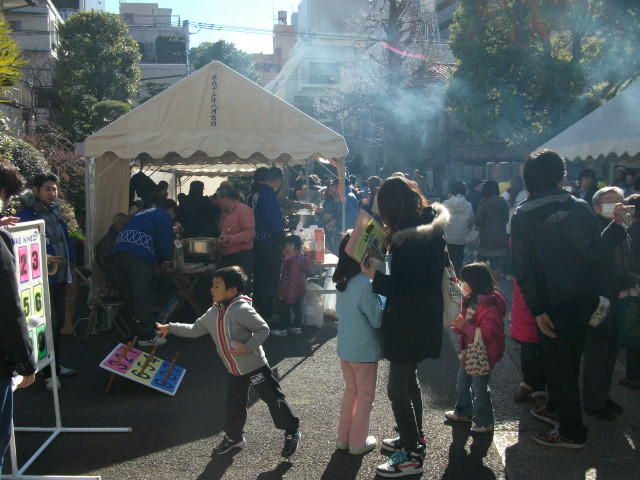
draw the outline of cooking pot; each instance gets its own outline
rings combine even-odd
[[[189,255],[200,254],[212,254],[216,252],[218,240],[217,238],[209,237],[195,237],[191,238],[186,238],[182,240],[185,249],[185,253]]]

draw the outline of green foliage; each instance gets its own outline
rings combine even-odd
[[[148,81],[143,84],[143,87],[148,91],[148,95],[144,97],[140,100],[140,104],[144,103],[165,90],[170,86],[166,83],[153,81]]]
[[[186,43],[184,39],[180,37],[158,36],[155,42],[157,63],[176,64],[185,63],[185,59]]]
[[[253,61],[253,57],[249,54],[236,48],[233,43],[228,43],[223,40],[220,40],[214,43],[208,42],[204,42],[190,51],[193,66],[196,70],[201,68],[212,61],[219,61],[246,77],[255,82],[259,79],[259,75],[255,68]]]
[[[71,16],[60,28],[60,36],[59,61],[56,81],[62,102],[62,127],[72,141],[79,141],[95,131],[92,122],[92,116],[95,104],[107,100],[115,100],[130,104],[139,87],[140,73],[138,65],[141,58],[138,44],[131,38],[127,36],[127,28],[117,15],[100,11],[83,12]]]
[[[513,144],[536,143],[567,127],[596,107],[622,84],[640,73],[637,45],[640,38],[640,7],[637,2],[618,0],[606,3],[599,0],[501,0],[491,2],[460,0],[451,28],[451,48],[457,60],[456,68],[448,87],[448,110],[452,120],[462,126],[475,140],[504,141]]]
[[[9,34],[11,30],[4,16],[0,13],[0,91],[8,89],[15,85],[20,78],[21,71],[20,69],[25,63],[21,56],[19,46],[11,38]]]
[[[47,163],[43,155],[37,149],[27,142],[20,139],[4,133],[0,133],[0,157],[6,159],[15,166],[25,180],[28,186],[30,185],[35,175],[47,171],[48,167]]]
[[[114,100],[106,100],[95,104],[94,104],[91,117],[91,127],[93,131],[96,131],[111,123],[121,116],[129,112],[132,108],[131,104]]]

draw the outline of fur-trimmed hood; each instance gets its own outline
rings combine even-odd
[[[417,226],[405,228],[394,233],[391,239],[392,246],[400,246],[405,240],[412,239],[421,240],[427,242],[438,236],[444,236],[444,227],[450,223],[450,212],[442,203],[434,203],[423,210],[421,218],[421,224]]]
[[[56,200],[52,205],[51,209],[47,209],[47,206],[30,190],[25,190],[21,195],[20,193],[19,199],[25,208],[31,208],[40,214],[44,214],[48,212],[54,212],[58,218],[61,218],[59,204]]]

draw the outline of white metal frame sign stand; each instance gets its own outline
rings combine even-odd
[[[47,277],[48,273],[47,264],[45,227],[44,220],[21,223],[9,228],[14,238],[14,252],[16,260],[16,274],[22,306],[28,323],[29,333],[37,359],[38,371],[50,366],[52,370],[53,396],[55,415],[55,427],[12,427],[10,450],[12,471],[12,475],[1,475],[1,479],[101,479],[101,476],[45,476],[25,475],[24,473],[38,457],[60,433],[123,433],[132,431],[131,427],[113,428],[71,428],[62,426],[57,385],[56,361],[53,348],[53,338],[51,328],[51,315],[49,291]],[[15,432],[51,432],[50,436],[20,469],[18,465],[15,438]]]

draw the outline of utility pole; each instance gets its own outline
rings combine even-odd
[[[183,21],[183,26],[185,41],[185,49],[186,47],[185,56],[185,60],[186,76],[190,75],[190,44],[189,23],[188,19]]]

